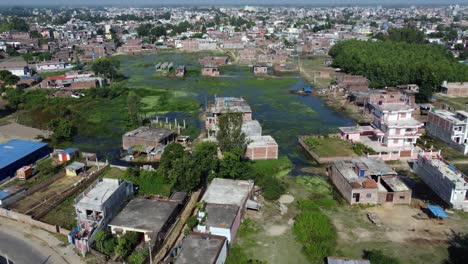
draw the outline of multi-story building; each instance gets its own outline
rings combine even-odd
[[[413,169],[418,176],[444,201],[454,208],[459,209],[468,210],[468,177],[438,156],[419,155],[417,160],[413,165]]]
[[[378,204],[386,202],[396,204],[410,204],[412,191],[399,179],[396,172],[386,165],[383,160],[375,158],[360,157],[349,161],[338,161],[333,163],[327,171],[333,183],[343,196],[350,204]]]
[[[439,139],[443,141],[452,147],[466,154],[468,153],[468,112],[464,111],[458,111],[454,113],[444,110],[436,110],[428,113],[428,120],[426,126],[426,132],[431,136]]]
[[[413,147],[417,140],[421,135],[417,130],[424,125],[412,117],[412,113],[416,108],[408,104],[398,102],[400,103],[390,103],[386,104],[376,103],[371,103],[372,113],[372,117],[373,119],[371,124],[376,130],[376,136],[379,142],[388,147],[395,148]]]
[[[134,190],[133,184],[122,180],[114,179],[102,178],[97,180],[75,199],[74,203],[77,220],[77,227],[70,232],[71,242],[84,253],[88,251],[94,235],[96,231],[104,227],[110,222],[118,210],[129,196],[133,194]]]
[[[215,97],[214,103],[207,108],[205,115],[206,116],[205,125],[206,129],[216,131],[218,130],[218,117],[224,114],[229,113],[243,113],[243,122],[252,121],[252,111],[250,106],[247,101],[242,98],[228,97]]]

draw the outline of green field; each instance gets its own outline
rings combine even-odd
[[[436,100],[437,105],[444,104],[456,110],[461,110],[468,111],[468,97],[450,97],[439,94],[435,94]]]
[[[337,137],[305,137],[304,141],[318,156],[323,157],[349,156],[354,156],[355,154],[353,150],[352,145],[350,142],[343,140]]]

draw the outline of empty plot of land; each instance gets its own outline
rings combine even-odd
[[[18,212],[26,213],[43,202],[47,203],[52,201],[56,198],[62,193],[66,190],[71,187],[81,179],[80,177],[71,177],[63,176],[50,185],[41,190],[38,191],[24,198],[18,202],[12,205],[11,209]]]
[[[400,259],[402,263],[443,263],[448,256],[448,243],[452,232],[460,232],[468,228],[467,215],[463,213],[458,213],[450,215],[449,219],[441,220],[418,220],[412,217],[422,211],[418,208],[414,208],[409,206],[391,206],[383,205],[365,209],[361,209],[353,207],[343,207],[333,211],[328,214],[336,228],[338,233],[338,254],[347,257],[361,257],[364,250],[378,249],[383,251]],[[380,226],[373,225],[367,218],[367,213],[375,213],[383,224]]]
[[[26,126],[13,122],[5,122],[0,124],[0,142],[5,142],[11,139],[34,140],[39,136],[46,137],[50,136],[51,132],[50,131],[42,130]]]

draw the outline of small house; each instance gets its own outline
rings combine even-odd
[[[176,74],[175,72],[176,77],[184,77],[186,72],[186,67],[182,65],[182,66],[177,67],[176,70]]]
[[[78,149],[76,148],[68,148],[58,153],[58,160],[62,162],[64,161],[68,161],[70,160],[78,154]]]
[[[32,176],[33,174],[33,170],[31,166],[23,166],[22,168],[18,169],[16,174],[18,179],[21,180],[26,180]]]
[[[210,76],[215,77],[213,76],[218,76],[220,75],[219,68],[217,65],[213,64],[207,64],[203,66],[202,71],[202,75],[205,76]]]
[[[86,170],[86,165],[83,163],[77,162],[73,162],[73,163],[67,166],[66,165],[65,172],[67,176],[77,176],[81,173],[84,173]]]
[[[253,68],[254,75],[258,76],[267,75],[268,73],[268,69],[267,65],[263,64],[256,64],[258,65],[254,65]]]

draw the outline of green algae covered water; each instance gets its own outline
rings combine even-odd
[[[208,55],[200,53],[159,54],[132,56],[120,56],[121,64],[121,70],[128,79],[124,83],[142,98],[142,113],[148,117],[153,116],[166,117],[180,121],[185,119],[190,128],[186,131],[194,137],[204,128],[199,116],[204,110],[204,105],[216,96],[227,96],[242,97],[248,101],[252,109],[254,119],[258,120],[262,126],[264,135],[272,135],[280,146],[280,155],[285,155],[296,165],[296,169],[309,165],[309,160],[297,145],[297,136],[305,134],[323,134],[336,132],[338,126],[354,125],[354,121],[343,114],[333,110],[324,103],[321,98],[313,95],[307,96],[292,94],[288,91],[300,89],[308,85],[302,78],[296,76],[257,78],[253,76],[249,67],[235,66],[228,66],[221,68],[221,77],[213,78],[201,77],[198,58]],[[104,137],[99,139],[97,152],[114,163],[119,163],[118,159],[121,145],[121,137],[108,138]],[[175,66],[185,65],[188,71],[187,76],[181,79],[155,76],[154,64],[165,61],[173,62]],[[88,150],[94,138],[76,137],[75,142],[78,146],[82,145]]]

